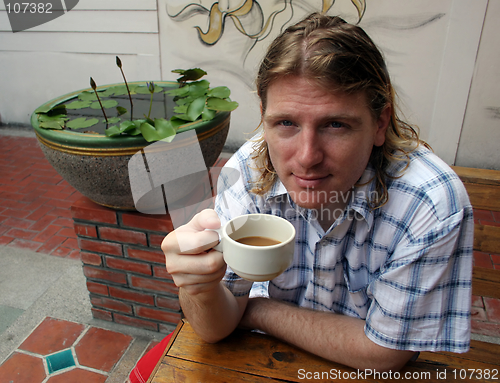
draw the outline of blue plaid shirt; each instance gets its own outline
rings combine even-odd
[[[365,320],[365,335],[380,346],[401,350],[466,352],[469,348],[472,264],[473,212],[465,188],[456,174],[441,160],[427,148],[420,147],[410,155],[411,162],[406,170],[402,161],[391,165],[390,174],[401,177],[388,180],[389,201],[377,210],[370,209],[366,197],[375,190],[373,182],[357,187],[342,216],[325,232],[319,224],[313,211],[295,206],[281,182],[276,182],[270,191],[261,197],[249,192],[259,175],[251,159],[253,151],[252,142],[247,142],[225,165],[242,173],[235,185],[222,175],[217,188],[225,191],[216,198],[216,210],[223,223],[240,214],[263,213],[280,216],[290,221],[296,229],[296,244],[293,264],[281,275],[267,283],[253,283],[242,279],[228,268],[223,281],[234,295],[266,296],[307,308],[343,314]],[[362,184],[373,178],[374,170],[368,166],[358,184]]]

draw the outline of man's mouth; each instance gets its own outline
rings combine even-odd
[[[325,180],[329,178],[329,175],[324,176],[320,175],[309,175],[299,176],[295,174],[292,173],[293,176],[297,185],[302,188],[312,188],[319,187]]]

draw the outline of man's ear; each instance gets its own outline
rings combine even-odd
[[[392,113],[392,105],[387,105],[383,110],[380,115],[377,121],[377,129],[375,133],[374,146],[381,146],[385,143],[386,133],[388,127],[391,119]]]

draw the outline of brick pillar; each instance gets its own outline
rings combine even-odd
[[[84,197],[74,203],[71,209],[80,248],[83,265],[83,272],[86,277],[94,318],[101,319],[161,332],[171,332],[182,316],[178,298],[178,290],[165,268],[164,255],[160,248],[161,243],[166,234],[174,229],[168,215],[147,215],[135,212],[117,211],[96,204]]]

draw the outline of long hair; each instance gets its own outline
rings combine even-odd
[[[264,115],[267,102],[267,91],[271,83],[277,79],[291,75],[303,76],[314,81],[325,89],[350,93],[364,92],[373,118],[378,119],[385,107],[390,106],[392,111],[385,142],[381,147],[373,147],[370,162],[375,170],[375,192],[369,202],[374,210],[388,201],[387,178],[387,166],[394,160],[409,162],[408,154],[420,144],[428,145],[419,139],[418,131],[398,117],[394,91],[383,56],[375,44],[361,27],[346,23],[342,18],[314,13],[295,25],[288,28],[279,36],[271,44],[261,64],[256,81],[257,92],[262,104],[262,115]],[[252,191],[257,194],[265,194],[278,178],[270,159],[266,142],[261,138],[257,144],[254,159],[262,175]]]

